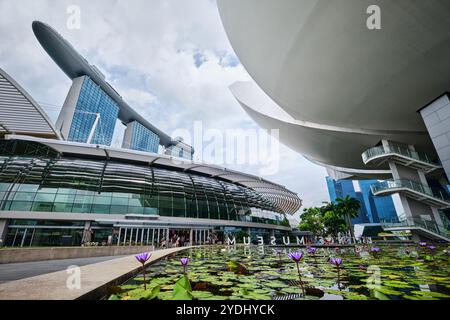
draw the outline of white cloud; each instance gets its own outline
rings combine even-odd
[[[206,127],[221,129],[257,127],[235,100],[228,89],[233,82],[249,80],[249,76],[234,54],[222,26],[215,1],[205,0],[185,1],[171,0],[23,0],[19,2],[12,0],[0,0],[0,56],[1,66],[22,84],[36,100],[62,106],[71,82],[42,49],[32,33],[31,24],[33,20],[41,20],[50,24],[77,48],[91,63],[96,65],[124,98],[137,110],[159,128],[169,133],[179,128],[192,129],[193,121],[202,120]],[[325,170],[310,163],[286,147],[281,147],[281,172],[269,179],[286,186],[298,193],[306,206],[319,204],[328,199],[325,182]],[[68,30],[66,24],[68,6],[74,4],[81,8],[81,30]],[[252,173],[258,172],[258,168],[241,165],[240,170]],[[201,65],[196,64],[195,53],[201,53]],[[57,108],[48,107],[54,119]]]

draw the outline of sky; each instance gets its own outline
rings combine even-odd
[[[228,87],[236,81],[247,81],[251,79],[232,49],[221,22],[215,0],[63,0],[0,0],[0,67],[14,78],[40,103],[51,119],[55,121],[72,82],[44,51],[34,36],[31,27],[32,20],[40,20],[52,26],[80,52],[91,64],[95,65],[105,74],[106,78],[128,103],[157,127],[171,135],[182,129],[193,131],[193,124],[201,122],[203,128],[224,132],[228,129],[258,130],[256,123],[246,114],[232,95]],[[304,207],[316,206],[329,199],[325,181],[326,170],[309,162],[297,153],[281,145],[279,149],[279,171],[262,177],[280,184],[297,193],[303,201]],[[242,163],[231,163],[225,167],[261,176],[261,164]],[[79,28],[73,28],[73,5],[80,9]],[[114,144],[118,146],[123,130],[123,126],[117,125]]]

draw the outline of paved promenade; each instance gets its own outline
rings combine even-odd
[[[80,288],[68,289],[67,282],[70,276],[64,268],[64,270],[0,284],[0,300],[64,300],[87,299],[99,299],[105,295],[109,286],[120,284],[137,273],[141,269],[134,256],[129,256],[120,258],[115,257],[111,260],[80,266],[81,276]],[[148,264],[171,254],[188,248],[186,247],[153,251],[150,261],[149,259]]]
[[[8,282],[27,278],[58,271],[65,270],[71,265],[83,266],[125,257],[126,256],[108,256],[106,257],[96,257],[86,258],[68,259],[44,261],[30,262],[16,263],[0,264],[0,284]]]

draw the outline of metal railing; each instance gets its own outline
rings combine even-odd
[[[439,166],[441,164],[432,161],[426,153],[421,152],[413,151],[408,148],[407,147],[393,144],[389,144],[388,146],[380,146],[369,149],[362,154],[363,161],[366,163],[370,161],[370,159],[383,155],[390,154],[398,154],[405,157],[435,166]]]
[[[428,186],[424,185],[420,183],[409,180],[388,180],[381,182],[379,182],[371,186],[372,193],[375,195],[380,192],[389,190],[394,189],[409,189],[424,195],[444,201],[450,203],[448,196],[444,195],[442,192],[436,193]]]
[[[385,221],[381,223],[383,228],[404,227],[421,228],[427,230],[431,232],[439,235],[448,239],[450,239],[450,235],[448,230],[444,226],[440,225],[433,221],[428,221],[423,219],[415,218],[409,218],[396,222],[391,222]]]

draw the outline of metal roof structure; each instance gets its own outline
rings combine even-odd
[[[71,142],[59,140],[45,139],[27,136],[15,135],[6,135],[4,139],[35,142],[49,147],[59,153],[65,155],[73,155],[77,156],[119,160],[121,161],[153,165],[167,169],[202,175],[213,178],[219,179],[236,184],[240,185],[258,192],[261,196],[270,201],[279,209],[287,214],[294,214],[302,207],[302,201],[298,195],[284,187],[259,177],[224,168],[219,166],[196,162],[185,159],[176,158],[165,155],[144,152],[125,149],[114,148],[102,145],[90,145],[82,143]]]
[[[44,111],[30,95],[10,76],[6,72],[0,68],[0,136],[7,134],[27,134],[39,137],[46,138],[60,139],[60,135]]]

